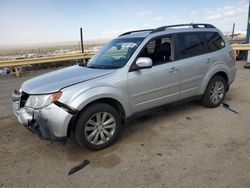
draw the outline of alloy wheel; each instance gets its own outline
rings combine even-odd
[[[215,104],[219,103],[224,96],[225,88],[223,82],[219,80],[218,80],[214,82],[211,87],[209,94],[210,94],[210,98],[212,103]]]
[[[90,142],[91,144],[98,145],[103,144],[110,140],[114,134],[116,129],[116,121],[115,119],[110,113],[106,112],[100,112],[96,113],[88,119],[88,120],[85,127],[85,136],[89,143]]]

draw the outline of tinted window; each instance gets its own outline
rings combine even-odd
[[[200,55],[206,53],[207,53],[207,49],[203,42],[201,38],[201,35],[197,32],[191,32],[189,33],[180,33],[176,34],[176,53],[177,55],[176,59],[180,59],[187,58],[194,56]]]
[[[211,52],[221,49],[225,47],[225,43],[221,36],[216,32],[202,32],[201,34],[203,35],[204,39],[207,44],[209,51]]]

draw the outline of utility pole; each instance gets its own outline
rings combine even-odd
[[[246,43],[248,44],[250,41],[250,2],[249,4],[248,14],[247,25],[247,30]]]
[[[232,41],[234,37],[235,27],[235,23],[233,23],[233,27],[232,32],[231,39]]]
[[[250,40],[250,0],[249,3],[248,15],[247,22],[247,31],[246,40],[246,44],[249,44]],[[250,62],[246,62],[248,63],[243,67],[247,68],[250,68]],[[248,59],[249,59],[250,54],[247,53],[249,52],[244,53],[246,54],[245,58]]]
[[[81,52],[84,53],[83,39],[83,37],[82,26],[80,29],[80,42],[81,48]]]

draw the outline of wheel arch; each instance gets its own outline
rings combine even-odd
[[[103,97],[91,101],[84,106],[71,118],[68,128],[67,132],[67,136],[69,137],[71,133],[71,131],[75,129],[75,127],[76,123],[80,116],[80,114],[90,106],[97,103],[104,103],[109,105],[113,107],[117,110],[121,117],[122,122],[124,123],[126,120],[126,113],[124,108],[122,104],[116,99],[109,97]]]
[[[216,75],[223,77],[225,80],[228,88],[229,81],[229,78],[227,74],[225,72],[221,71],[218,72],[212,76],[212,77]]]
[[[227,86],[227,91],[229,87],[229,72],[228,68],[224,65],[225,66],[219,66],[212,69],[207,73],[203,80],[199,94],[199,95],[203,95],[206,89],[208,84],[212,77],[215,77],[213,76],[218,75],[224,78],[226,82]]]

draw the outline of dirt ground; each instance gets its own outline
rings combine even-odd
[[[10,95],[14,88],[19,88],[21,83],[28,78],[45,71],[37,71],[33,73],[26,74],[19,78],[8,76],[0,79],[0,181],[0,187],[189,187],[193,188],[198,187],[250,187],[250,70],[243,68],[244,62],[237,62],[238,70],[236,79],[226,97],[225,102],[238,111],[238,115],[222,107],[211,109],[205,108],[196,102],[192,102],[168,108],[132,121],[124,129],[120,139],[112,146],[102,151],[92,152],[79,147],[72,136],[65,146],[55,142],[42,140],[29,132],[20,125],[12,115]],[[85,160],[89,160],[90,164],[68,177],[68,170]]]

